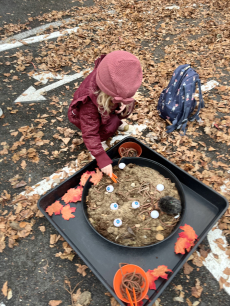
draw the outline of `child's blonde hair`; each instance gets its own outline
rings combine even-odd
[[[97,97],[98,109],[102,116],[104,115],[104,116],[108,115],[111,111],[111,109],[113,105],[112,101],[112,97],[108,95],[102,91],[97,92],[98,96]]]
[[[98,94],[97,98],[97,102],[99,107],[98,108],[99,111],[102,116],[106,116],[110,114],[111,110],[111,109],[114,105],[112,101],[113,99],[114,98],[108,95],[102,91],[100,91],[95,94]],[[124,116],[126,116],[131,110],[132,105],[126,105],[126,107],[123,114],[123,111],[122,114]]]

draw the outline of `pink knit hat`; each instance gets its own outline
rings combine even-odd
[[[97,84],[100,89],[101,90],[108,95],[113,97],[113,103],[119,103],[128,104],[134,101],[133,97],[137,90],[141,85],[143,75],[142,74],[142,70],[140,62],[137,57],[130,53],[122,50],[118,50],[107,54],[97,68],[96,81]]]

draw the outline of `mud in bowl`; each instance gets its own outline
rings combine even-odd
[[[152,246],[160,243],[172,236],[182,223],[186,205],[183,188],[177,177],[165,167],[160,164],[150,160],[138,157],[140,158],[123,158],[122,161],[126,166],[123,170],[117,166],[119,159],[113,161],[114,172],[118,177],[118,184],[113,183],[110,178],[104,177],[98,185],[94,186],[88,181],[84,188],[82,199],[84,214],[88,223],[93,230],[104,239],[114,244],[130,248],[143,248]],[[166,196],[177,198],[181,204],[181,211],[179,215],[163,213],[158,206],[159,200]],[[111,186],[112,193],[106,190]]]

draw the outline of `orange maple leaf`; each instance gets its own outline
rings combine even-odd
[[[61,212],[62,207],[63,209],[63,205],[58,201],[56,201],[52,204],[54,212],[55,215],[59,215]]]
[[[46,208],[46,212],[51,216],[52,216],[54,212],[55,215],[59,215],[61,212],[61,208],[62,210],[63,206],[59,201],[55,201],[55,202]]]
[[[187,238],[184,238],[180,237],[177,240],[176,244],[175,242],[175,252],[176,254],[180,253],[181,254],[185,254],[185,252],[186,248],[188,252],[189,249],[190,251],[191,245]]]
[[[46,212],[50,215],[48,216],[52,216],[54,212],[52,205],[49,205],[46,209]]]
[[[87,181],[90,175],[92,175],[96,173],[93,171],[86,171],[86,172],[82,174],[80,181],[80,185],[83,186],[85,186],[85,184]]]
[[[168,267],[164,265],[161,265],[159,266],[153,270],[152,271],[151,273],[155,279],[156,280],[160,277],[166,279],[168,278],[168,274],[165,273],[168,272],[174,272],[170,269],[168,269]]]
[[[76,208],[77,207],[70,207],[70,206],[68,203],[66,206],[62,208],[61,213],[62,213],[62,217],[66,220],[70,220],[68,219],[73,218],[76,217],[71,213],[74,212],[75,212]]]
[[[91,182],[95,185],[97,185],[99,183],[103,176],[103,174],[97,167],[96,169],[96,173],[93,173],[91,178],[90,181]]]
[[[62,198],[62,199],[66,204],[72,202],[76,202],[81,200],[82,192],[83,192],[83,188],[82,186],[78,186],[75,190],[75,188],[71,188],[67,191]]]
[[[180,226],[180,230],[181,228],[184,232],[179,233],[179,236],[183,238],[187,238],[190,241],[194,242],[197,238],[198,237],[193,228],[189,225],[185,224],[184,226]]]
[[[156,290],[155,280],[156,280],[154,276],[152,275],[152,271],[154,270],[148,270],[146,273],[147,278],[149,282],[149,288],[152,290]]]

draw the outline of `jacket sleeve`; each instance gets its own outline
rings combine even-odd
[[[110,164],[112,164],[112,161],[106,153],[103,148],[101,144],[101,141],[99,131],[101,123],[100,116],[100,115],[97,108],[90,99],[87,103],[81,105],[80,108],[80,123],[82,134],[83,140],[87,148],[96,159],[98,165],[100,169]]]

